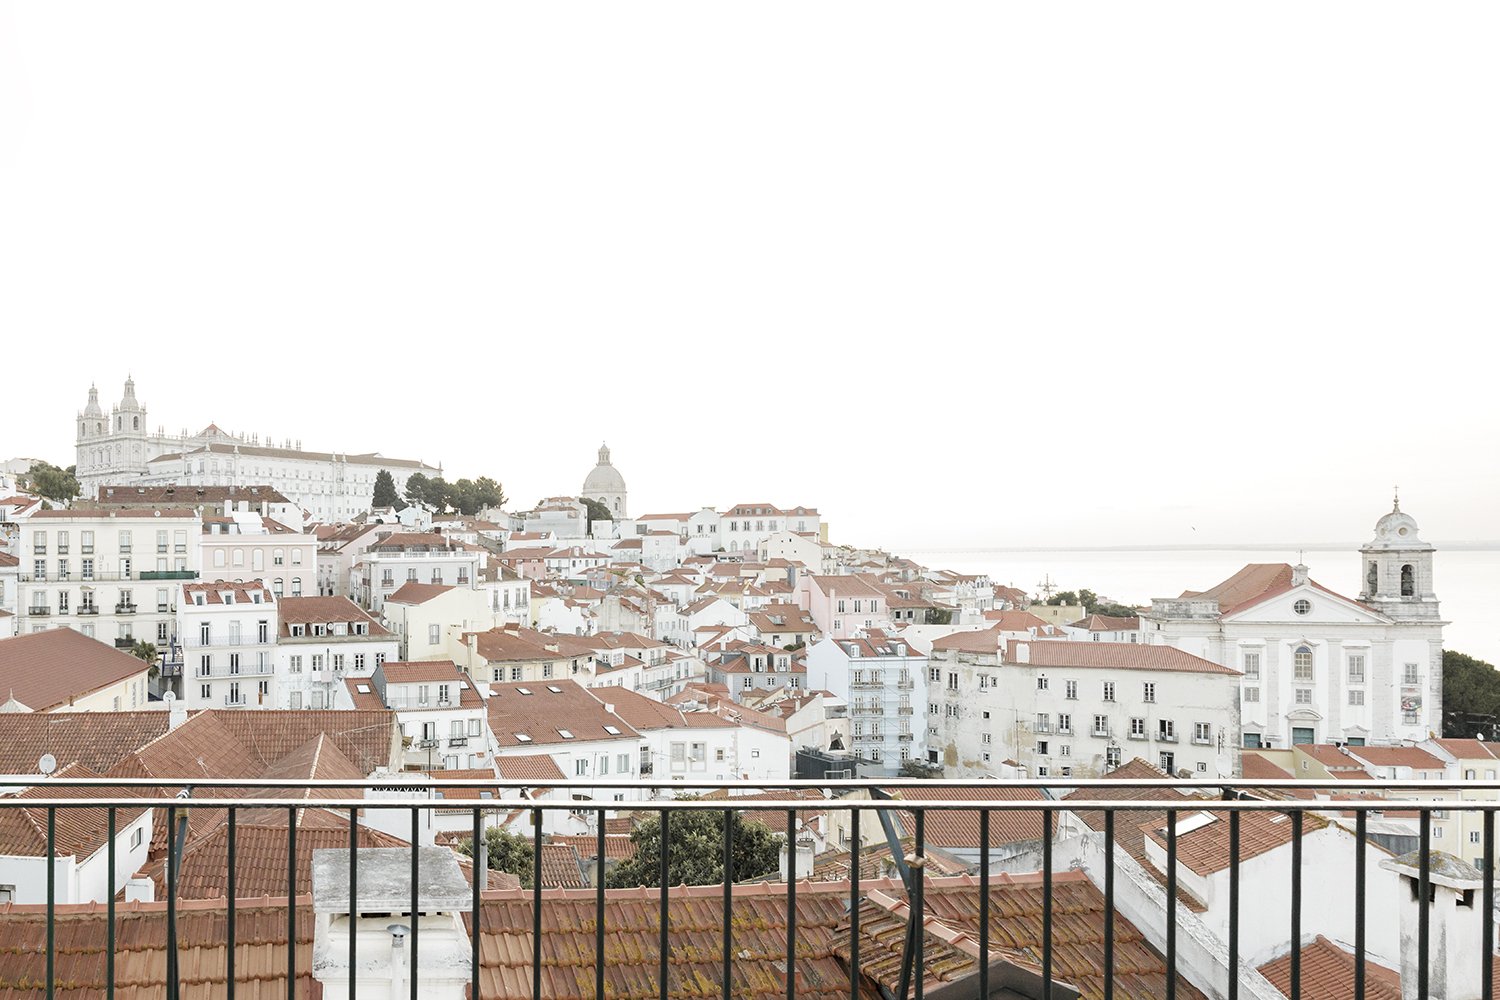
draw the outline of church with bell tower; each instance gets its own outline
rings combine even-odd
[[[97,386],[91,385],[86,406],[77,414],[75,463],[76,474],[84,498],[94,497],[99,485],[123,483],[137,479],[147,474],[149,462],[163,455],[190,450],[211,442],[241,443],[242,438],[226,433],[213,424],[196,434],[189,434],[185,428],[178,434],[168,434],[163,427],[150,428],[146,407],[137,399],[134,378],[127,375],[121,399],[106,413],[100,403]]]
[[[1360,598],[1395,621],[1436,621],[1440,618],[1437,598],[1434,592],[1433,571],[1434,545],[1420,539],[1416,520],[1399,508],[1399,493],[1393,500],[1393,509],[1377,522],[1374,538],[1360,549],[1364,575]]]

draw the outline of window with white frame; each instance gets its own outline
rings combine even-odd
[[[1351,706],[1363,706],[1365,703],[1365,692],[1362,690],[1352,689],[1348,691],[1348,704]]]
[[[1348,684],[1364,684],[1366,679],[1365,670],[1365,656],[1361,653],[1349,655],[1347,661]]]
[[[1242,660],[1243,674],[1246,679],[1258,679],[1260,675],[1261,652],[1257,651],[1251,652],[1248,651],[1243,654]]]
[[[1312,681],[1314,677],[1314,665],[1313,654],[1310,648],[1304,645],[1297,648],[1293,655],[1293,679],[1297,681]]]

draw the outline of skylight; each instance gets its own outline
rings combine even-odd
[[[562,693],[561,689],[555,686],[549,685],[547,688],[549,692],[556,693]]]
[[[610,735],[620,735],[621,731],[617,727],[610,725],[606,725],[602,728]]]
[[[563,729],[556,730],[563,739],[573,739],[574,735],[569,730]]]
[[[533,694],[533,691],[523,687],[516,690],[522,695],[529,696]]]
[[[371,689],[369,685],[361,683],[356,685],[356,690],[358,693],[365,694],[371,693]]]
[[[515,733],[515,737],[519,742],[526,743],[532,742],[532,739],[529,735],[521,733]]]

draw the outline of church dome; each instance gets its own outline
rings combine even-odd
[[[601,494],[614,494],[625,493],[626,487],[622,474],[611,464],[608,445],[601,445],[598,454],[598,464],[588,475],[583,486],[583,495],[590,496]]]
[[[1398,499],[1393,504],[1393,509],[1378,520],[1375,529],[1375,539],[1365,548],[1370,549],[1388,549],[1431,548],[1430,543],[1423,542],[1418,536],[1418,524],[1411,515],[1400,510]]]
[[[103,417],[103,412],[98,399],[98,391],[96,386],[91,385],[89,392],[88,400],[83,416],[95,418]]]

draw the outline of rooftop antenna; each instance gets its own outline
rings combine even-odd
[[[1057,589],[1055,584],[1050,579],[1050,574],[1044,574],[1044,580],[1037,584],[1039,591],[1044,597],[1044,599],[1049,599]]]

